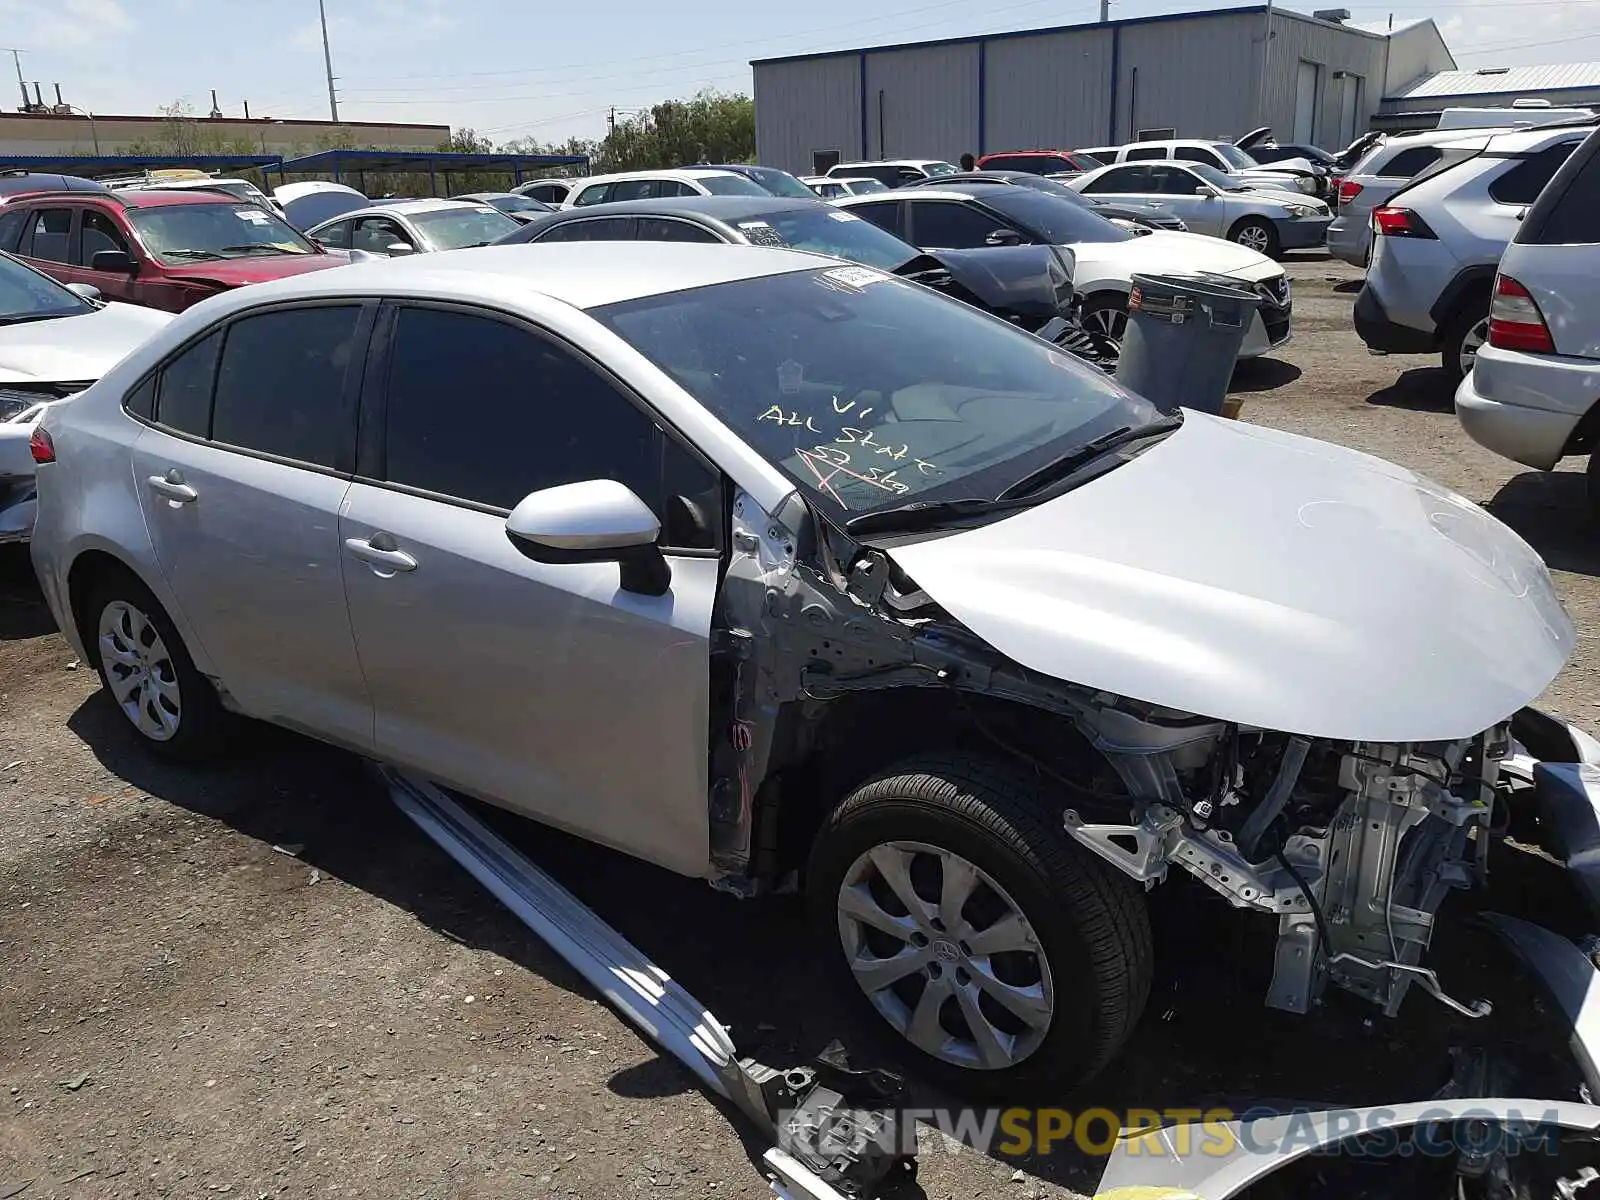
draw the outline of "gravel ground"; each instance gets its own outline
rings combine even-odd
[[[200,770],[168,768],[145,757],[50,623],[22,553],[0,559],[0,963],[0,1198],[179,1196],[623,1197],[636,1195],[759,1196],[767,1190],[755,1165],[762,1147],[607,1008],[569,969],[398,816],[354,759],[287,734],[263,729],[234,761]],[[1184,1105],[1214,1096],[1279,1096],[1375,1102],[1425,1097],[1439,1080],[1447,1044],[1510,1038],[1543,1053],[1535,1003],[1504,961],[1462,922],[1448,921],[1435,960],[1455,992],[1496,998],[1497,1015],[1477,1025],[1455,1019],[1415,990],[1394,1022],[1335,999],[1319,1023],[1264,1011],[1261,933],[1217,905],[1158,904],[1162,969],[1146,1020],[1118,1064],[1070,1105]],[[1580,470],[1528,474],[1472,445],[1454,423],[1448,390],[1430,360],[1368,357],[1349,326],[1358,273],[1317,255],[1290,264],[1296,287],[1295,340],[1278,355],[1240,369],[1245,419],[1344,443],[1415,467],[1491,508],[1544,553],[1581,635],[1577,653],[1543,703],[1583,724],[1593,715],[1600,544],[1586,523]],[[742,1047],[776,1063],[804,1059],[853,1025],[812,983],[816,970],[792,900],[747,904],[578,842],[528,827],[520,835],[537,856],[732,1024]],[[1050,1197],[1092,1192],[1099,1166],[1076,1152],[1011,1160],[935,1149],[925,1156],[920,1182],[929,1197]],[[1569,925],[1570,897],[1557,869],[1534,856],[1507,849],[1495,858],[1496,903]],[[1181,881],[1156,893],[1186,898]]]

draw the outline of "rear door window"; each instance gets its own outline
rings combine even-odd
[[[1123,167],[1108,171],[1091,182],[1082,190],[1089,194],[1141,194],[1154,192],[1155,186],[1150,167]]]
[[[1531,205],[1576,147],[1576,143],[1569,142],[1551,146],[1517,162],[1497,178],[1489,187],[1489,194],[1498,203],[1510,205]]]
[[[1146,148],[1131,148],[1124,154],[1124,161],[1160,160],[1168,157],[1167,149],[1161,147],[1150,147]]]
[[[212,393],[222,335],[217,330],[185,349],[162,370],[156,400],[155,420],[163,426],[201,438],[209,436]]]
[[[620,181],[612,185],[607,202],[618,202],[654,198],[659,195],[659,181],[654,179],[637,179]]]
[[[912,241],[917,246],[955,249],[982,248],[988,235],[1003,227],[1000,221],[972,204],[941,200],[916,202],[911,205]]]
[[[0,251],[11,253],[17,252],[19,238],[27,226],[30,213],[25,208],[12,211],[0,211]]]
[[[244,318],[228,327],[215,390],[211,437],[214,441],[328,469],[335,468],[339,449],[350,431],[351,415],[345,404],[345,378],[351,364],[360,307],[354,304],[274,311]]]
[[[633,234],[634,217],[607,217],[568,221],[556,225],[533,240],[539,243],[594,241],[603,240],[629,240]]]
[[[640,217],[637,221],[635,236],[637,240],[700,243],[719,243],[723,240],[711,231],[687,221],[672,218]]]

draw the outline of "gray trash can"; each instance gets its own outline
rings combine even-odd
[[[1260,299],[1244,287],[1203,275],[1133,275],[1128,318],[1115,377],[1119,382],[1168,413],[1182,407],[1221,415],[1234,366]]]

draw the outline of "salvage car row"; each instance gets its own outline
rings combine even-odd
[[[606,179],[692,192],[578,203],[514,224],[498,245],[422,253],[356,237],[373,218],[420,242],[436,209],[419,202],[332,214],[313,228],[347,225],[349,246],[282,242],[274,214],[203,196],[193,223],[240,240],[189,247],[199,268],[324,256],[345,271],[299,269],[186,306],[68,400],[48,399],[30,419],[35,567],[56,622],[151,752],[186,759],[223,751],[239,716],[277,723],[729,891],[760,896],[799,874],[837,982],[920,1063],[964,1091],[1068,1088],[1112,1060],[1147,1002],[1154,960],[1144,890],[1178,871],[1274,926],[1279,967],[1264,1002],[1298,1014],[1338,987],[1393,1013],[1413,983],[1460,1008],[1420,963],[1448,890],[1484,881],[1482,847],[1509,811],[1594,810],[1600,787],[1552,764],[1600,763],[1595,742],[1529,708],[1571,655],[1575,634],[1536,552],[1476,505],[1404,469],[1336,446],[1195,413],[1161,411],[1043,336],[1061,312],[1115,313],[1136,270],[1218,272],[1261,293],[1254,354],[1288,336],[1289,294],[1281,266],[1255,250],[1187,232],[1133,231],[1048,188],[956,176],[825,202],[720,183],[750,175],[711,167]],[[65,255],[81,259],[85,221],[114,202],[143,249],[172,196],[70,200],[66,189],[0,206],[36,248],[48,205],[67,206]],[[9,258],[44,328],[116,313]],[[1550,186],[1584,179],[1594,138]],[[1532,228],[1562,226],[1560,198]],[[485,216],[446,223],[481,238]]]

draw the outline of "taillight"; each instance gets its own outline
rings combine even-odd
[[[1362,185],[1352,180],[1347,179],[1339,181],[1337,190],[1338,202],[1342,205],[1351,202],[1364,190]]]
[[[52,438],[44,428],[36,426],[30,437],[29,446],[32,459],[37,464],[47,464],[56,462],[56,455]]]
[[[1404,237],[1436,240],[1436,236],[1420,215],[1408,209],[1388,206],[1375,209],[1372,215],[1373,228],[1376,233],[1391,237]]]
[[[1534,353],[1553,353],[1556,348],[1542,313],[1533,297],[1525,287],[1512,277],[1501,275],[1497,279],[1490,311],[1488,343],[1496,348]]]

